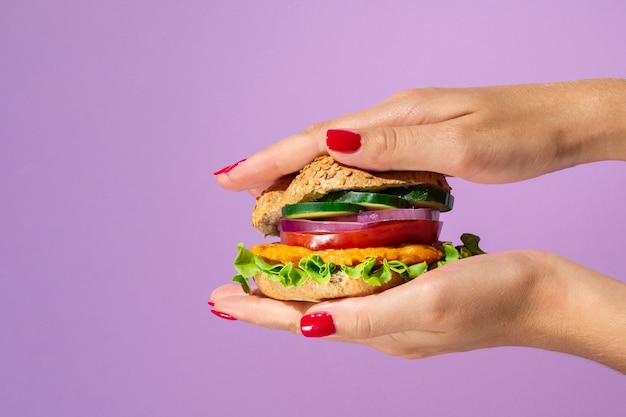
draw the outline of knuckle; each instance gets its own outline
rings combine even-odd
[[[447,164],[451,174],[461,176],[467,178],[472,177],[474,172],[479,168],[479,163],[485,156],[484,152],[477,138],[477,131],[466,124],[459,122],[453,122],[446,125],[442,135],[444,135],[443,140],[448,143],[448,148],[455,151],[448,154]]]
[[[392,128],[383,128],[382,133],[383,139],[382,144],[384,148],[384,153],[393,155],[399,150],[400,146],[401,139],[396,129]]]
[[[388,127],[380,128],[380,135],[379,140],[375,141],[371,154],[376,155],[377,162],[380,170],[389,170],[393,169],[393,162],[395,157],[405,151],[404,141],[396,129]]]
[[[433,329],[442,329],[448,321],[450,312],[453,307],[455,302],[452,298],[445,279],[434,279],[422,285],[422,293],[420,298],[423,300],[421,307],[420,317],[423,324],[426,328]],[[434,274],[437,273],[443,274],[444,268],[429,272]]]
[[[286,330],[294,334],[302,334],[302,332],[300,326],[299,321],[291,321],[287,326]]]
[[[392,95],[389,99],[390,100],[399,100],[407,98],[412,97],[417,94],[420,90],[413,88],[409,88],[407,89],[403,89],[398,91]]]
[[[440,95],[445,89],[441,88],[431,87],[423,87],[421,88],[409,88],[400,90],[391,96],[389,100],[402,100],[409,99],[413,100],[417,99],[419,100],[423,100]]]
[[[355,315],[354,322],[352,329],[352,337],[356,339],[370,339],[375,336],[373,331],[374,327],[372,319],[370,315],[366,312],[360,312]]]

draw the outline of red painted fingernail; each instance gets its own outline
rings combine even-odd
[[[326,143],[329,150],[345,153],[355,153],[361,146],[361,135],[358,133],[344,130],[332,129],[327,131]]]
[[[214,172],[213,175],[218,176],[216,175],[224,174],[229,172],[233,169],[241,164],[247,160],[245,158],[233,164],[220,169]]]
[[[233,321],[237,319],[228,314],[212,309],[211,312],[212,313],[217,316],[224,319],[228,320],[232,320]]]
[[[336,330],[332,316],[329,313],[323,312],[302,316],[300,323],[301,333],[306,337],[325,337],[336,333]]]
[[[215,304],[214,302],[210,301],[208,303],[209,306],[213,307]]]

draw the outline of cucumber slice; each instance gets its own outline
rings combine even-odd
[[[436,187],[425,185],[418,185],[420,186],[393,188],[384,191],[386,192],[400,197],[403,199],[408,201],[412,207],[419,208],[432,208],[443,212],[451,210],[453,208],[454,198],[450,193],[442,189]]]
[[[311,219],[319,218],[334,217],[352,214],[365,210],[364,206],[342,202],[321,202],[309,202],[287,205],[282,208],[282,217],[288,219],[298,219],[302,218]]]
[[[397,196],[385,194],[374,193],[368,192],[350,191],[343,194],[333,201],[356,204],[366,207],[369,210],[376,210],[402,208],[412,208],[411,204],[407,200]]]

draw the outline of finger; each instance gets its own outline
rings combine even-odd
[[[467,100],[462,100],[462,90],[450,89],[415,89],[403,91],[378,104],[367,109],[347,114],[325,122],[315,124],[301,132],[275,143],[241,162],[217,171],[217,181],[224,188],[235,191],[250,190],[255,196],[280,177],[298,171],[317,156],[327,153],[326,135],[329,129],[345,128],[356,129],[367,129],[375,127],[409,126],[435,123],[457,117],[466,112]]]
[[[241,285],[237,284],[227,284],[219,287],[214,290],[213,291],[210,296],[210,300],[213,302],[217,302],[220,299],[225,297],[241,295],[247,295],[243,290]]]
[[[337,133],[328,132],[328,153],[341,163],[371,171],[405,170],[410,171],[431,171],[449,175],[467,177],[468,173],[464,171],[464,162],[467,158],[468,149],[464,142],[459,139],[462,126],[461,119],[432,124],[407,126],[389,126],[352,130],[347,133],[339,132],[339,140],[334,137]],[[353,148],[342,149],[342,139],[352,133]]]
[[[211,297],[215,310],[228,315],[238,320],[260,326],[273,329],[286,330],[295,333],[300,333],[300,319],[302,315],[311,305],[311,303],[299,302],[285,302],[267,298],[256,292],[251,295],[245,293],[235,284],[230,284],[219,288],[214,291]]]
[[[316,157],[326,152],[324,140],[325,134],[321,127],[315,127],[277,142],[239,163],[235,167],[217,175],[218,184],[226,189],[234,191],[253,190],[253,193],[257,194],[275,181],[281,177],[298,171]]]

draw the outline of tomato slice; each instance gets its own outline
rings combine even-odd
[[[443,222],[428,220],[413,220],[409,221],[394,221],[378,223],[366,229],[332,233],[288,232],[280,232],[281,243],[292,246],[300,246],[315,250],[394,246],[404,244],[425,244],[429,245],[437,242],[441,228]]]

